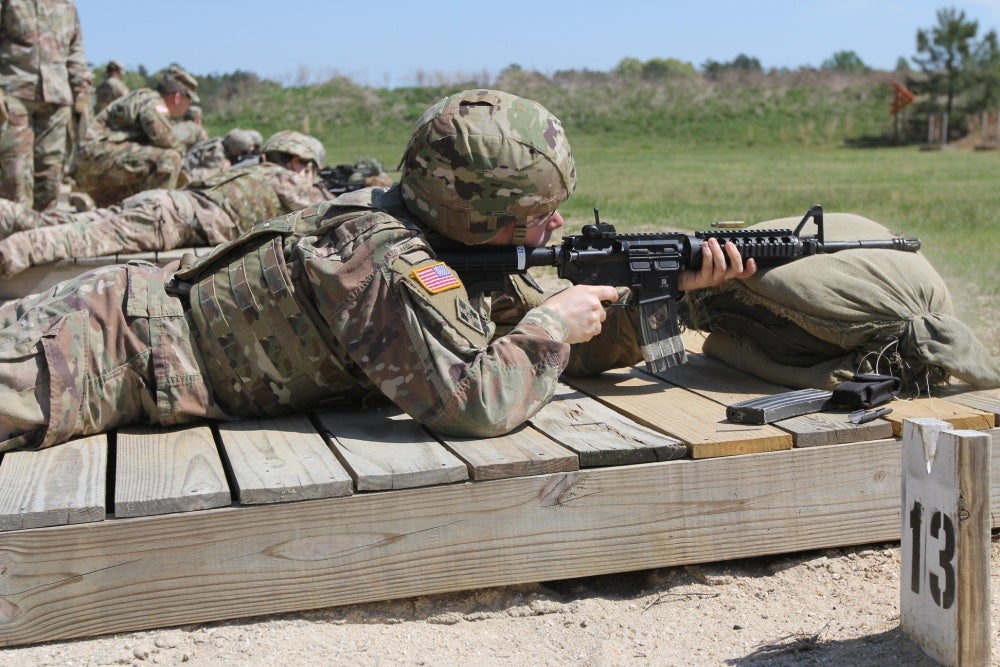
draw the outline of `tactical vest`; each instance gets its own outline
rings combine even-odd
[[[295,229],[310,228],[323,218],[328,206],[321,204],[261,223],[237,239],[222,245],[212,253],[175,275],[173,286],[189,286],[190,311],[196,339],[219,404],[233,417],[276,416],[308,408],[326,398],[345,394],[359,384],[345,369],[346,357],[341,358],[333,349],[335,338],[306,299],[298,298],[285,261],[285,240],[294,238]]]
[[[197,190],[222,209],[237,225],[240,232],[246,231],[251,224],[277,217],[287,212],[270,181],[274,179],[276,170],[285,170],[285,167],[271,163],[261,163],[250,168],[236,169],[210,178],[198,186]]]

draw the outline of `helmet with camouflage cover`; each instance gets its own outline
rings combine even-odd
[[[576,176],[573,155],[560,121],[537,102],[495,90],[469,90],[445,98],[429,109],[417,123],[401,161],[401,191],[409,210],[427,225],[452,239],[468,244],[480,244],[490,241],[511,221],[516,222],[515,243],[523,241],[527,221],[552,212],[569,197],[575,188]]]
[[[239,158],[254,153],[258,145],[252,131],[239,128],[232,128],[224,137],[222,142],[225,152],[230,156],[234,158]]]
[[[325,159],[325,150],[321,142],[315,138],[295,131],[286,130],[277,132],[266,140],[261,148],[261,153],[278,152],[292,155],[301,159],[314,162],[318,168],[322,165]]]

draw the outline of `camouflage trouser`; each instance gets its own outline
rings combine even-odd
[[[23,231],[0,240],[0,276],[9,277],[29,267],[72,258],[92,257],[149,251],[161,251],[187,246],[208,245],[201,221],[211,222],[220,215],[228,218],[220,209],[208,200],[185,190],[151,190],[126,199],[120,207],[105,208],[70,215],[72,222]]]
[[[61,204],[42,212],[35,211],[19,203],[6,199],[0,198],[0,239],[3,239],[16,232],[29,230],[47,226],[58,225],[81,221],[85,216],[85,212],[78,211]]]
[[[54,287],[46,292],[0,306],[0,450],[45,447],[128,424],[181,424],[204,418],[225,419],[226,415],[217,407],[204,377],[202,360],[194,344],[188,322],[180,302],[164,292],[164,281],[177,267],[160,269],[146,262],[100,268]]]
[[[0,196],[16,201],[36,210],[43,210],[58,197],[63,174],[63,167],[67,150],[67,134],[72,114],[71,107],[36,101],[28,101],[7,97],[9,118],[8,127],[0,139]]]
[[[179,181],[182,164],[182,156],[178,150],[144,145],[132,142],[117,143],[113,142],[91,141],[81,145],[78,153],[76,170],[74,175],[79,188],[91,195],[97,206],[105,207],[120,203],[129,196],[151,189],[175,189],[187,183]]]

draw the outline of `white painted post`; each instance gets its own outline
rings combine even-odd
[[[929,656],[946,666],[977,666],[989,664],[991,639],[989,559],[990,555],[990,435],[978,431],[951,430],[951,424],[935,419],[906,419],[903,423],[901,569],[901,628]]]

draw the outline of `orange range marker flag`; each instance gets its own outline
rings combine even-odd
[[[896,114],[912,102],[915,98],[915,94],[900,84],[893,81],[892,85],[894,92],[893,102],[891,108],[891,113]]]

